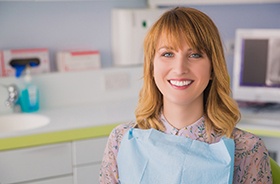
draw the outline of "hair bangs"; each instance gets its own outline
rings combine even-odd
[[[201,35],[199,35],[199,31],[196,31],[200,28],[197,28],[188,15],[183,12],[170,12],[165,14],[164,14],[161,19],[157,22],[157,31],[156,35],[158,35],[153,39],[158,40],[160,40],[168,46],[175,50],[183,49],[182,48],[184,43],[187,43],[191,48],[200,52],[204,52],[205,50],[205,45],[208,45],[201,39]],[[157,44],[153,47],[157,48]],[[158,41],[154,43],[158,44]],[[181,15],[179,14],[183,14],[183,16]]]

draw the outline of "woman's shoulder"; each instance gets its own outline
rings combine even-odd
[[[233,136],[235,144],[235,158],[234,183],[271,183],[271,173],[269,161],[269,155],[266,147],[262,139],[258,136],[249,132],[236,128],[235,128],[233,132]]]
[[[245,156],[253,155],[254,153],[258,153],[260,149],[261,150],[266,150],[266,148],[262,139],[258,136],[254,134],[238,128],[235,128],[233,132],[233,136],[235,144],[236,150],[236,155],[239,154]]]
[[[136,123],[135,121],[129,121],[131,122],[123,123],[118,125],[112,130],[110,134],[109,139],[117,141],[119,143],[120,143],[123,136],[128,130],[134,127],[135,127]]]
[[[112,132],[114,132],[118,134],[122,134],[127,132],[128,130],[134,127],[135,127],[136,123],[135,121],[131,121],[129,122],[120,124],[115,127]]]
[[[238,129],[240,128],[235,128],[233,131],[233,137],[235,141],[235,142],[239,143],[237,142],[244,142],[244,141],[253,143],[255,142],[257,142],[262,139],[258,136],[252,133],[248,132],[244,130]]]

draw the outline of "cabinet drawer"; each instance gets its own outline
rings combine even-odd
[[[80,166],[74,169],[74,173],[75,179],[76,179],[75,184],[95,184],[99,183],[99,178],[100,164],[93,164],[95,165],[90,165]]]
[[[73,184],[73,176],[66,176],[68,177],[63,177],[59,178],[49,179],[35,182],[31,182],[23,183],[21,184]]]
[[[68,174],[72,174],[72,164],[71,143],[65,143],[61,144],[58,144],[43,146],[13,150],[0,152],[0,183],[6,184],[7,183],[11,183],[27,181],[39,179],[56,176]]]
[[[84,164],[91,163],[101,162],[108,137],[104,137],[100,138],[90,139],[87,140],[75,141],[73,144],[74,161],[74,165],[80,165]]]

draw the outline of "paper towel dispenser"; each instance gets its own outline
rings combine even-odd
[[[143,62],[143,44],[145,36],[148,30],[152,25],[166,10],[164,9],[112,9],[112,50],[113,60],[114,66],[124,66],[141,65]]]

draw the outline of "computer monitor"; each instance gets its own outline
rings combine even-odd
[[[233,80],[233,84],[232,88],[233,98],[238,101],[254,102],[271,103],[280,103],[280,29],[239,29],[236,31],[235,46],[234,61]]]

